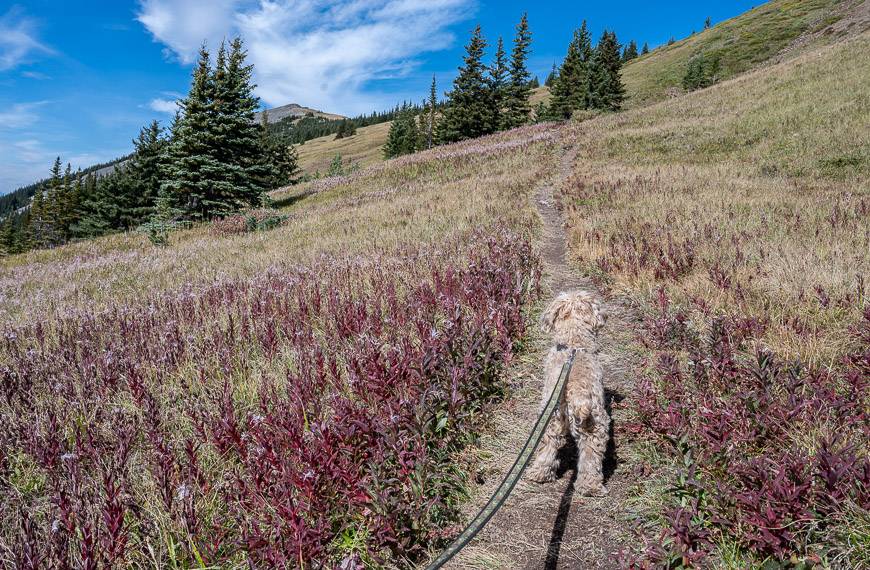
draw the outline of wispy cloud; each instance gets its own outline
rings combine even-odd
[[[257,92],[269,106],[294,102],[342,113],[363,112],[394,101],[370,92],[371,81],[407,75],[416,67],[415,59],[420,53],[448,48],[455,40],[448,27],[468,16],[474,7],[474,0],[262,0],[256,3],[242,0],[142,0],[138,20],[183,63],[192,62],[202,41],[213,47],[224,38],[239,34],[245,39],[250,61],[255,65]]]
[[[157,112],[169,114],[175,114],[178,108],[177,105],[177,101],[158,98],[154,98],[149,103],[149,108]]]
[[[0,129],[17,129],[29,127],[39,119],[39,115],[35,112],[37,108],[47,103],[46,101],[37,101],[39,102],[22,103],[14,104],[7,110],[0,111]]]
[[[0,71],[5,71],[11,69],[29,60],[33,53],[52,53],[52,50],[38,41],[35,32],[35,22],[31,19],[24,16],[22,9],[14,7],[0,17]]]

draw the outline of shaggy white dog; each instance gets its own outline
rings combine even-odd
[[[532,479],[541,483],[554,481],[558,467],[558,451],[565,444],[569,431],[578,447],[577,486],[583,495],[600,496],[608,491],[603,484],[603,462],[609,435],[610,418],[605,407],[601,365],[597,356],[596,332],[605,324],[606,314],[596,299],[589,292],[577,290],[562,293],[550,304],[541,317],[543,331],[553,334],[554,344],[545,360],[545,380],[541,407],[543,408],[559,378],[563,366],[569,358],[572,349],[576,349],[576,356],[566,384],[564,396],[560,402],[548,427],[529,473]]]

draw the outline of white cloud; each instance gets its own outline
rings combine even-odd
[[[158,98],[154,98],[149,103],[149,108],[155,111],[162,113],[170,114],[174,115],[177,109],[177,101]]]
[[[35,25],[32,20],[23,16],[21,9],[13,7],[4,15],[0,17],[0,71],[9,70],[28,60],[29,56],[34,52],[51,53],[51,50],[39,42],[35,37]]]
[[[416,67],[415,57],[424,52],[445,49],[455,41],[447,27],[469,16],[474,0],[263,0],[256,2],[241,0],[142,0],[138,20],[183,62],[191,63],[204,39],[212,48],[223,39],[239,34],[245,39],[250,61],[254,64],[258,95],[270,106],[294,102],[330,111],[348,114],[367,111],[395,103],[396,94],[384,96],[367,92],[373,80],[406,75]]]
[[[0,110],[0,129],[18,129],[28,127],[37,121],[39,118],[35,111],[39,106],[44,105],[46,101],[14,104],[7,110]]]

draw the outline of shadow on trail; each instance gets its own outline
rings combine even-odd
[[[555,477],[560,478],[571,470],[571,477],[567,486],[562,495],[547,550],[547,554],[544,563],[544,570],[556,570],[573,498],[577,476],[576,465],[578,458],[578,448],[573,438],[569,435],[567,443],[558,453],[559,467]],[[605,486],[612,476],[618,463],[617,453],[614,438],[614,421],[611,420],[608,442],[603,465],[603,473]],[[605,395],[605,403],[608,413],[612,417],[611,403],[620,403],[625,397],[616,391],[606,390]]]

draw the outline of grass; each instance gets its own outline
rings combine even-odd
[[[635,501],[648,548],[638,555],[656,564],[680,566],[754,567],[793,559],[823,566],[860,567],[868,558],[867,542],[856,538],[867,524],[866,487],[854,473],[842,492],[858,498],[840,502],[837,513],[801,515],[786,511],[792,498],[777,497],[768,482],[787,476],[792,488],[819,491],[828,451],[859,470],[868,463],[861,378],[866,379],[867,338],[859,337],[870,303],[867,286],[870,270],[870,102],[865,86],[870,78],[870,60],[855,56],[870,50],[870,32],[740,76],[710,88],[648,106],[575,124],[573,137],[581,149],[573,174],[560,192],[575,262],[612,294],[630,297],[644,318],[635,344],[646,356],[646,364],[637,371],[642,387],[633,400],[641,436],[632,444],[637,460],[651,465],[654,473],[639,487]],[[831,504],[831,498],[804,496],[797,505]],[[626,426],[615,436],[630,440],[638,436]],[[716,451],[713,434],[722,435],[726,448]],[[792,380],[781,371],[799,361]],[[748,426],[760,426],[761,432],[747,435]]]
[[[275,197],[288,221],[273,230],[229,235],[206,225],[173,233],[167,248],[153,248],[142,235],[125,234],[4,259],[0,275],[2,296],[0,367],[4,397],[0,407],[0,565],[116,565],[258,567],[408,566],[446,538],[464,497],[467,460],[456,460],[503,389],[502,374],[519,342],[540,271],[527,241],[537,223],[531,190],[554,169],[558,125],[538,125],[385,162],[346,177],[319,179]]]
[[[682,81],[689,59],[700,54],[720,59],[720,79],[728,79],[748,70],[774,56],[804,32],[833,23],[830,10],[840,2],[836,0],[772,0],[743,14],[667,46],[662,46],[626,65],[622,73],[628,99],[627,106],[634,107],[663,99],[670,93],[679,93],[682,89]],[[698,21],[699,31],[704,24]]]
[[[383,153],[382,148],[387,139],[391,122],[386,122],[357,129],[357,133],[353,136],[336,140],[334,135],[329,135],[310,140],[297,147],[299,154],[299,164],[304,174],[326,173],[329,169],[330,164],[336,155],[341,155],[345,165],[354,164],[360,167],[366,167],[383,161]]]
[[[734,79],[719,86],[647,108],[582,123],[580,139],[584,149],[574,177],[563,195],[577,257],[586,265],[605,271],[613,288],[651,294],[660,284],[674,284],[683,300],[703,299],[713,310],[739,308],[772,321],[765,340],[780,353],[812,363],[830,362],[844,351],[845,329],[855,320],[867,298],[866,279],[870,274],[867,177],[870,172],[870,130],[865,120],[870,112],[870,98],[862,87],[870,75],[870,63],[853,55],[870,48],[870,36],[864,34],[857,39]],[[631,257],[641,253],[632,236],[641,237],[652,250],[670,243],[692,257],[676,279],[657,276],[658,259]],[[852,157],[846,164],[837,163],[839,157]]]
[[[546,142],[529,143],[526,155],[514,148],[491,155],[443,156],[443,149],[415,155],[414,161],[391,161],[335,187],[298,200],[282,210],[290,219],[276,230],[216,238],[206,225],[172,234],[170,248],[153,248],[144,236],[135,233],[115,235],[50,250],[35,251],[0,260],[0,322],[23,323],[54,313],[143,298],[154,291],[178,289],[221,280],[253,276],[274,265],[308,261],[329,253],[363,254],[373,250],[388,250],[407,243],[428,243],[456,235],[496,218],[521,219],[527,224],[535,217],[527,201],[529,189],[553,164]],[[497,135],[488,140],[467,142],[450,148],[473,150],[515,139],[517,135]],[[324,181],[314,181],[290,191],[296,195]]]

